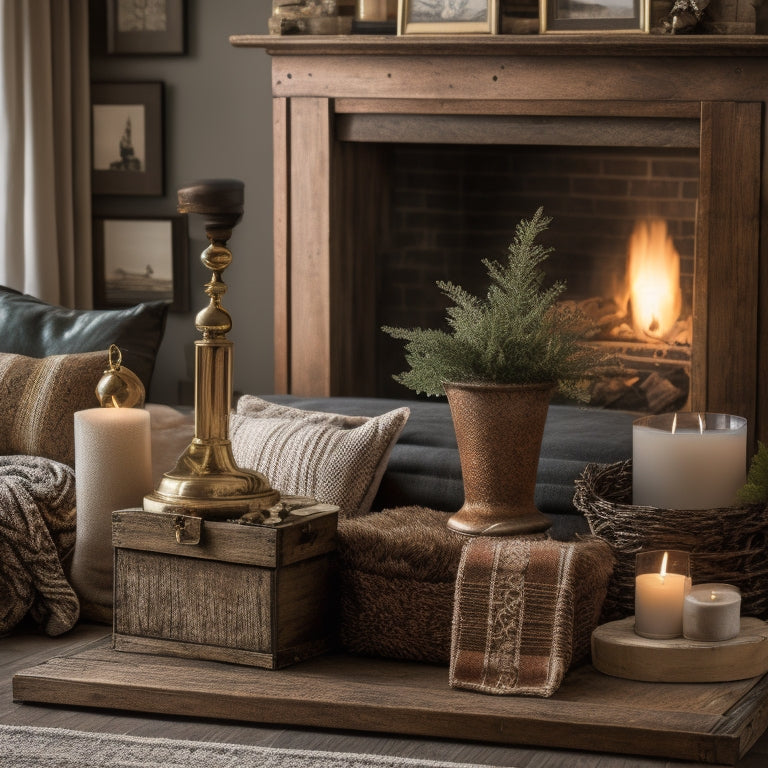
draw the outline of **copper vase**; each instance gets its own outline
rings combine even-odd
[[[554,388],[553,384],[518,385],[471,384],[451,383],[444,386],[451,411],[457,440],[464,485],[465,501],[460,510],[449,518],[448,527],[460,533],[470,535],[520,535],[545,531],[552,523],[535,507],[534,498],[540,450],[550,399]]]

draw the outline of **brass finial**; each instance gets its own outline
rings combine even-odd
[[[143,407],[145,398],[145,389],[141,381],[134,372],[122,366],[122,355],[120,349],[113,343],[109,348],[108,354],[109,366],[99,381],[95,391],[101,407],[129,408],[134,407]]]

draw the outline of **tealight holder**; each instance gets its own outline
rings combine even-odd
[[[636,557],[635,578],[635,633],[645,638],[662,639],[680,637],[683,633],[683,606],[685,597],[691,588],[690,567],[690,556],[688,552],[676,550],[654,550],[638,553]]]

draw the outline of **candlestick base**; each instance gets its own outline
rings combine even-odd
[[[715,642],[689,640],[682,637],[663,640],[644,638],[634,632],[634,616],[599,626],[592,634],[592,664],[599,672],[616,677],[649,682],[718,682],[735,681],[760,676],[768,672],[768,623],[753,617],[742,617],[740,635],[730,640]]]

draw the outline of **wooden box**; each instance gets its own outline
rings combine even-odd
[[[294,513],[277,525],[248,525],[133,509],[113,512],[114,580],[113,646],[115,650],[230,662],[275,669],[327,651],[334,631],[331,577],[331,554],[335,548],[338,507],[319,505]]]

